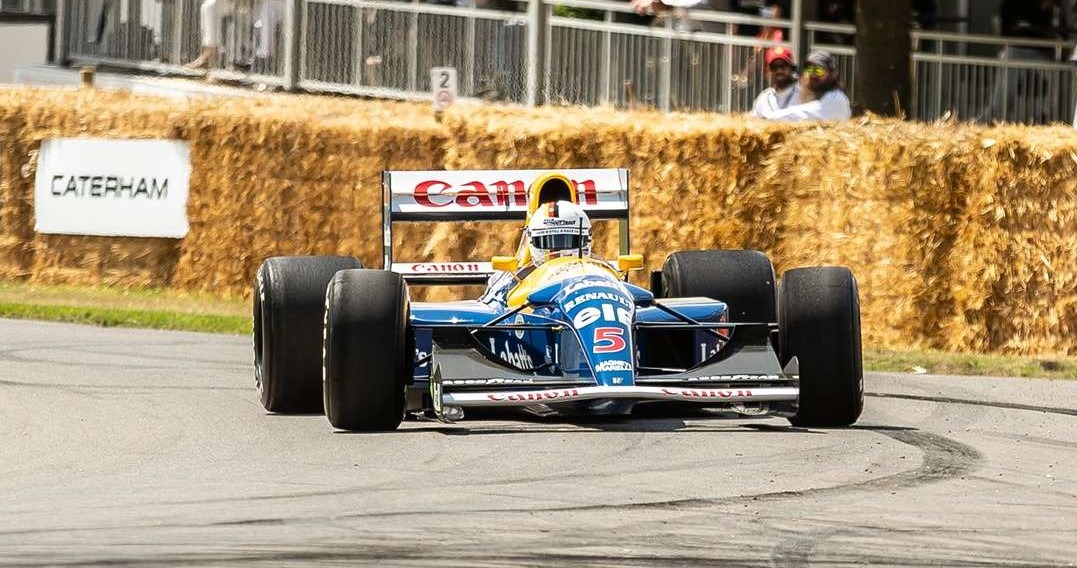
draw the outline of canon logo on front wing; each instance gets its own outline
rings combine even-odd
[[[429,180],[416,184],[413,194],[416,203],[422,207],[437,208],[453,205],[464,207],[490,208],[512,206],[526,207],[528,203],[527,187],[523,181],[496,181],[488,186],[478,181],[469,182],[457,187],[441,180]],[[591,180],[572,181],[576,188],[581,203],[587,205],[597,205],[598,199],[595,181]]]
[[[752,390],[705,389],[675,389],[663,388],[662,391],[666,395],[692,398],[710,398],[723,399],[737,397],[753,397]]]
[[[579,389],[564,389],[562,390],[534,391],[507,393],[492,393],[486,396],[490,401],[510,401],[517,402],[534,401],[538,402],[568,398],[579,396]]]

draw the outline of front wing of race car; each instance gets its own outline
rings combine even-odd
[[[783,368],[771,344],[773,324],[723,324],[729,337],[722,349],[700,364],[690,369],[667,369],[662,372],[645,372],[637,366],[632,385],[598,385],[594,378],[539,375],[516,370],[469,347],[459,345],[447,348],[435,342],[429,360],[428,394],[436,418],[447,422],[462,414],[461,409],[472,407],[521,407],[544,414],[566,410],[576,413],[629,413],[635,404],[658,401],[692,403],[704,406],[731,407],[745,413],[790,416],[796,413],[799,394],[798,364],[795,358]],[[665,328],[691,329],[696,327],[714,330],[714,324],[663,324]],[[541,327],[505,324],[506,331],[514,331],[520,327]],[[647,324],[639,322],[636,329],[645,328]]]

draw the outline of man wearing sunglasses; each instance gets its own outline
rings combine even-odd
[[[793,104],[800,104],[800,87],[796,81],[796,66],[792,53],[789,49],[779,46],[768,49],[763,57],[767,70],[770,87],[761,92],[756,99],[751,112],[752,116],[762,118],[766,112],[775,112],[786,108]]]
[[[781,121],[822,120],[848,120],[851,116],[851,104],[843,89],[838,75],[836,59],[829,52],[817,51],[809,55],[802,70],[800,85],[799,104],[793,104],[783,109],[763,112],[762,118]]]

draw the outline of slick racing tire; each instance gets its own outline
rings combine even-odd
[[[266,259],[258,269],[253,296],[253,326],[255,378],[262,405],[269,411],[279,413],[314,413],[322,411],[321,373],[321,352],[322,324],[327,284],[337,271],[362,267],[362,263],[355,258],[331,256],[306,256],[302,257],[275,257]]]
[[[775,283],[776,279],[772,264],[763,252],[749,250],[679,251],[668,256],[662,268],[662,292],[664,297],[706,297],[726,303],[730,312],[730,321],[736,323],[772,323],[777,321]]]
[[[405,390],[413,370],[414,352],[408,330],[409,298],[406,284],[400,274],[379,270],[348,270],[337,273],[328,287],[324,330],[323,373],[326,416],[335,428],[353,431],[385,431],[397,428],[403,417],[405,406]]]
[[[785,273],[781,284],[780,323],[781,362],[784,367],[795,355],[799,361],[800,395],[798,412],[790,420],[794,425],[812,427],[836,427],[852,425],[859,417],[863,408],[863,379],[859,304],[857,283],[851,271],[844,267],[815,267],[794,269]]]

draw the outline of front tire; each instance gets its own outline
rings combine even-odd
[[[332,256],[307,256],[302,257],[275,257],[266,259],[258,269],[253,296],[253,331],[255,378],[260,400],[266,410],[278,413],[314,413],[322,411],[321,373],[321,336],[326,287],[336,271],[363,267],[356,258]]]
[[[324,402],[327,417],[335,428],[354,431],[383,431],[396,429],[402,420],[405,407],[405,388],[410,379],[414,354],[408,338],[409,298],[406,284],[399,274],[378,270],[348,270],[337,273],[330,283],[326,297],[323,362]]]
[[[775,300],[775,276],[773,265],[763,252],[749,250],[710,250],[677,252],[668,256],[662,268],[662,289],[664,297],[707,297],[727,304],[731,323],[774,323],[777,319]]]
[[[798,413],[789,420],[795,425],[810,427],[839,427],[854,424],[863,410],[863,381],[860,318],[857,283],[851,271],[844,267],[814,267],[789,270],[784,275],[781,286],[780,316],[781,360],[784,367],[796,355],[799,364],[800,396]]]

